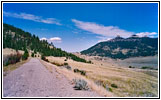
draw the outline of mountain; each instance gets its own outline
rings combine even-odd
[[[17,50],[21,50],[25,51],[26,50],[31,50],[35,52],[33,53],[35,53],[39,52],[41,55],[46,56],[64,57],[70,58],[76,61],[83,62],[89,62],[84,59],[80,58],[73,54],[62,50],[59,48],[53,47],[55,46],[51,43],[49,43],[45,40],[40,40],[38,36],[32,35],[28,32],[26,32],[21,29],[15,27],[11,25],[5,24],[3,24],[3,48],[11,48]]]
[[[89,55],[92,56],[96,56],[109,57],[115,59],[124,59],[132,57],[147,56],[153,56],[157,54],[158,54],[158,38],[143,37],[139,37],[135,35],[130,36],[132,37],[127,38],[123,38],[119,36],[118,36],[115,38],[108,41],[102,42],[99,43],[93,46],[88,49],[81,52],[81,54]]]

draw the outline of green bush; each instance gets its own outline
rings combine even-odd
[[[46,60],[46,57],[42,55],[41,58],[43,60],[49,62],[47,58]]]
[[[111,84],[111,87],[116,88],[118,88],[116,84]]]
[[[89,61],[86,62],[92,64],[92,63],[93,62],[89,60]]]
[[[41,59],[44,60],[45,58],[45,56],[41,55]]]
[[[27,50],[26,49],[22,57],[22,60],[26,60],[27,59],[29,55]]]
[[[34,53],[33,52],[31,56],[34,57]]]
[[[112,88],[109,88],[109,91],[112,92]]]
[[[68,63],[64,63],[64,65],[68,65]]]
[[[154,70],[154,68],[149,66],[144,66],[140,68],[143,69],[149,69]]]
[[[130,68],[134,68],[136,67],[130,66],[128,67]]]
[[[86,75],[86,71],[77,69],[74,69],[74,73],[79,73],[84,76]]]
[[[74,73],[76,73],[80,71],[78,69],[74,69]]]
[[[81,72],[80,70],[82,76],[83,74],[85,77],[86,73],[86,72],[82,70]]]

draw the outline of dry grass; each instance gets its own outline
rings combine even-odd
[[[70,79],[71,78],[76,77],[76,76],[85,78],[87,81],[91,81],[89,83],[93,89],[99,92],[100,93],[102,93],[102,91],[107,92],[103,94],[105,95],[108,96],[118,96],[122,97],[133,96],[142,96],[143,93],[149,92],[156,95],[157,97],[158,93],[158,79],[154,75],[146,74],[145,72],[139,71],[136,69],[125,68],[117,66],[117,64],[111,63],[106,63],[103,61],[99,61],[93,60],[91,61],[95,63],[94,64],[90,64],[78,62],[71,60],[63,61],[66,59],[62,57],[47,57],[47,59],[51,62],[63,63],[66,62],[71,66],[72,66],[72,69],[77,68],[81,70],[85,70],[87,73],[86,77],[73,73],[72,73],[65,69],[57,69],[62,73]],[[96,81],[103,81],[103,83],[108,85],[112,90],[112,92],[107,91],[100,86],[101,87],[96,86],[94,82]],[[115,84],[119,87],[117,88],[115,88],[111,87],[111,84]],[[106,95],[110,93],[112,94],[108,95]],[[153,72],[151,73],[155,73],[157,72]],[[63,72],[61,71],[64,70]]]
[[[16,54],[17,53],[16,50],[8,48],[4,48],[6,49],[3,49],[3,56],[6,56],[12,54]],[[21,54],[24,54],[24,51],[20,50],[17,51]]]
[[[111,97],[116,96],[112,93],[107,91],[103,88],[104,87],[98,86],[93,82],[93,80],[88,79],[88,78],[83,76],[79,74],[77,74],[72,71],[70,71],[64,68],[64,69],[61,68],[57,66],[56,68],[53,64],[43,61],[44,60],[40,60],[43,64],[44,65],[45,65],[48,70],[51,71],[53,66],[56,70],[56,72],[60,73],[58,74],[63,74],[65,76],[71,81],[74,79],[82,79],[86,81],[92,90],[96,91],[98,93],[103,96]]]

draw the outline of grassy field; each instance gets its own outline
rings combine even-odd
[[[156,70],[152,70],[134,69],[123,67],[118,66],[118,64],[113,61],[109,59],[104,60],[100,60],[90,57],[85,57],[89,60],[90,59],[93,63],[94,64],[89,64],[85,63],[77,62],[70,59],[70,60],[65,61],[65,57],[47,57],[47,59],[51,62],[62,64],[64,63],[68,63],[72,68],[72,70],[77,69],[86,71],[86,75],[84,76],[81,75],[76,73],[73,73],[66,71],[66,73],[65,75],[69,77],[68,78],[72,77],[75,75],[79,75],[87,80],[89,80],[93,82],[94,83],[101,83],[100,88],[99,88],[95,85],[92,86],[95,90],[101,93],[104,93],[105,91],[106,90],[105,96],[110,96],[129,97],[147,96],[145,97],[152,96],[158,96],[158,80],[157,75],[158,71]],[[112,84],[116,85],[117,87],[117,88],[112,86]],[[107,87],[104,86],[108,86],[108,90],[105,89]],[[59,72],[65,73],[65,72],[61,71]],[[101,87],[106,87],[104,88],[103,88]],[[110,61],[105,61],[108,60]]]
[[[131,58],[123,60],[117,61],[117,63],[121,66],[128,66],[126,67],[130,66],[133,66],[137,68],[142,68],[140,67],[147,66],[152,67],[156,69],[158,69],[158,56],[150,56],[148,57],[141,57]]]
[[[47,58],[50,62],[59,65],[63,65],[64,63],[68,63],[68,65],[72,67],[71,71],[61,67],[60,66],[56,67],[56,68],[58,72],[63,74],[70,80],[74,79],[75,78],[81,78],[87,81],[90,87],[94,90],[100,94],[104,96],[111,97],[115,96],[116,97],[143,97],[158,96],[158,70],[140,69],[141,66],[150,66],[150,64],[155,65],[152,67],[157,67],[157,56],[155,57],[149,57],[131,58],[123,60],[114,60],[109,58],[95,57],[76,54],[76,55],[85,59],[88,60],[92,61],[92,64],[79,62],[74,61],[70,59],[64,60],[67,58],[63,57],[51,57],[53,56],[47,57]],[[21,65],[25,63],[27,61],[23,61],[12,65],[4,66],[3,68],[4,76],[11,71],[17,68]],[[10,49],[7,49],[3,50],[3,57],[15,52],[15,51]],[[74,73],[72,70],[77,69],[85,71],[87,73],[84,75],[79,74],[81,73]],[[41,62],[45,63],[47,69],[52,73],[52,64],[47,63],[43,61]],[[135,66],[135,68],[128,68],[128,66]],[[137,65],[141,63],[140,67]],[[58,77],[60,76],[55,76]]]

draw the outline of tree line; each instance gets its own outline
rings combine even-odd
[[[78,57],[75,55],[71,53],[69,53],[65,51],[61,50],[61,48],[56,48],[52,43],[48,43],[47,40],[40,40],[38,36],[33,35],[28,32],[26,32],[22,30],[11,25],[5,24],[3,24],[3,48],[11,48],[17,50],[21,50],[25,51],[30,50],[34,51],[34,53],[40,52],[39,53],[43,56],[48,56],[63,57],[67,57],[72,59],[76,61],[88,63],[90,62],[85,60],[85,59]]]

